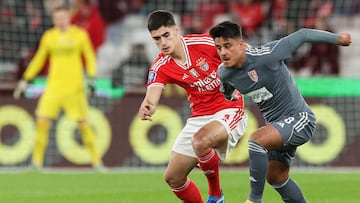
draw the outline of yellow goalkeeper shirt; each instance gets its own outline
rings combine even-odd
[[[47,57],[49,57],[49,69],[46,90],[58,93],[71,93],[80,91],[84,91],[84,76],[82,55],[84,57],[86,65],[87,75],[93,78],[96,74],[96,57],[92,46],[86,31],[73,25],[65,32],[62,32],[56,27],[51,28],[44,33],[41,39],[39,47],[34,57],[30,63],[24,74],[24,79],[30,81],[38,74],[46,61]]]

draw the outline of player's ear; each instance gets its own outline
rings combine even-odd
[[[243,39],[239,39],[239,43],[241,47],[245,49],[250,47],[250,45],[246,43]]]
[[[179,35],[179,27],[178,26],[174,26],[174,32],[175,30],[174,35],[177,36]]]
[[[244,44],[244,41],[240,38],[236,39],[236,41],[241,48]]]

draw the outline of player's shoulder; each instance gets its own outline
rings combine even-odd
[[[43,36],[48,35],[50,35],[57,31],[57,28],[53,27],[46,29],[43,34]]]
[[[226,68],[225,67],[223,63],[222,63],[218,65],[218,73],[220,76],[224,74],[228,71],[230,70]]]
[[[162,53],[160,53],[156,59],[155,59],[150,68],[151,71],[156,71],[156,72],[161,69],[159,68],[165,67],[170,63],[171,57],[168,55],[166,55]]]
[[[188,33],[190,34],[183,35],[184,38],[211,38],[210,34],[208,33],[194,34]]]
[[[215,46],[214,41],[211,36],[207,33],[202,33],[204,34],[188,34],[183,36],[183,39],[187,45],[206,45]]]
[[[80,35],[87,35],[87,31],[83,28],[76,25],[71,25],[69,28],[70,32],[73,33]]]
[[[84,37],[88,35],[86,30],[83,28],[76,25],[72,25],[69,27],[69,31],[73,36]]]
[[[250,46],[247,48],[246,49],[246,54],[254,57],[258,57],[265,56],[271,54],[272,51],[274,47],[275,47],[278,40],[274,41],[272,41],[262,45],[258,46]]]
[[[50,28],[49,28],[43,32],[42,37],[41,36],[42,40],[48,41],[51,40],[55,35],[56,37],[57,28],[53,27],[52,27]]]

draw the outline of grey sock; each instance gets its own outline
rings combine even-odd
[[[249,199],[257,203],[258,202],[262,202],[262,199],[264,188],[268,165],[268,161],[267,150],[261,145],[256,142],[252,141],[248,142],[249,153],[250,167],[249,166],[250,178],[250,192]]]
[[[289,178],[284,184],[280,185],[281,186],[272,185],[277,191],[281,196],[284,202],[289,203],[307,203],[307,202],[300,188],[293,180]]]

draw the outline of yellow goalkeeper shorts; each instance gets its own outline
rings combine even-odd
[[[78,121],[85,120],[87,116],[88,110],[88,102],[87,97],[85,92],[67,93],[62,93],[51,91],[45,91],[41,97],[40,97],[38,105],[36,111],[37,116],[49,118],[55,120],[58,116],[61,110],[64,110],[65,114],[71,119]]]

